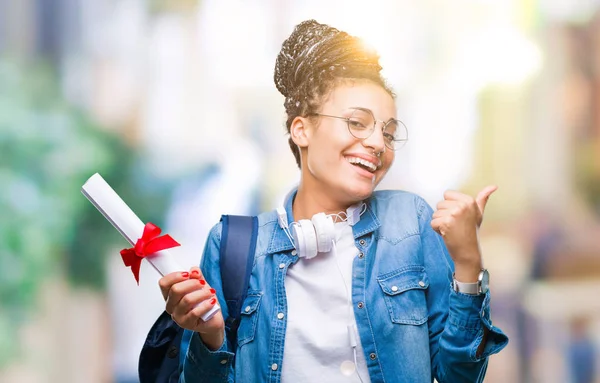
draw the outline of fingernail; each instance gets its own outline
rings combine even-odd
[[[197,275],[200,273],[196,270],[194,270],[190,273],[193,275]]]
[[[201,285],[205,285],[206,283],[206,281],[204,280],[199,280],[199,281]]]
[[[187,272],[183,272],[182,271],[181,276],[185,278],[189,277],[189,273]]]
[[[211,294],[215,294],[216,292],[216,290],[212,288],[209,290],[211,293]]]
[[[216,303],[216,298],[213,298],[210,300],[210,304],[213,305]]]

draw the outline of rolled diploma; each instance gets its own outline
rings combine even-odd
[[[82,192],[85,196],[99,211],[123,236],[129,242],[132,247],[142,235],[145,225],[104,179],[102,178],[100,174],[96,173],[82,186]],[[162,277],[172,272],[183,271],[183,268],[177,264],[167,250],[162,250],[146,257],[145,258]],[[203,321],[208,321],[220,308],[217,303],[211,310],[202,316]]]

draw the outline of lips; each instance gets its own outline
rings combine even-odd
[[[381,161],[377,157],[366,155],[359,153],[354,153],[345,155],[345,159],[350,163],[354,165],[362,168],[372,173],[374,173],[377,169],[381,167]]]
[[[356,165],[362,165],[362,167],[371,172],[375,172],[377,169],[377,165],[373,163],[363,159],[355,157],[346,157],[346,158],[351,164]]]

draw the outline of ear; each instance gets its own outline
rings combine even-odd
[[[310,122],[306,118],[298,116],[292,122],[290,128],[290,135],[295,144],[300,148],[304,148],[308,146],[309,140],[311,135],[310,126]]]

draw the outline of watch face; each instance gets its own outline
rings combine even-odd
[[[489,274],[487,270],[485,269],[480,273],[482,273],[481,278],[481,291],[482,293],[486,293],[489,289]]]

